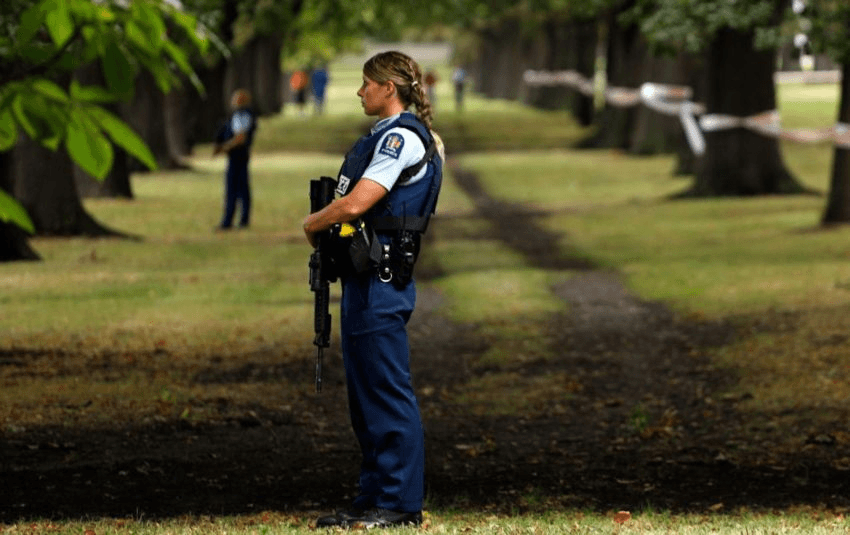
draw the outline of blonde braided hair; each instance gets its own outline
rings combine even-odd
[[[415,115],[430,131],[432,120],[432,106],[426,94],[419,65],[409,56],[397,51],[390,51],[376,54],[364,63],[363,74],[370,79],[379,83],[393,82],[400,100],[406,109],[413,105],[416,110]]]

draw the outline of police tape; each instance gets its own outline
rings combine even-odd
[[[704,105],[690,101],[693,95],[691,87],[648,82],[641,84],[639,89],[608,87],[603,92],[605,101],[612,106],[623,108],[636,106],[642,104],[659,113],[679,117],[688,143],[695,154],[702,155],[705,151],[704,132],[714,132],[738,128],[743,128],[770,137],[801,143],[818,143],[829,142],[841,148],[850,148],[850,125],[842,123],[820,129],[782,129],[778,110],[769,110],[752,116],[742,117],[725,114],[707,114]],[[575,71],[541,71],[527,70],[522,77],[527,86],[540,86],[563,85],[571,87],[588,96],[593,95],[594,82]]]

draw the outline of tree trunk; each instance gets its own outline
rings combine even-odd
[[[800,58],[800,52],[798,48],[796,48],[793,42],[787,42],[780,47],[777,57],[778,64],[778,69],[781,71],[801,71]]]
[[[654,110],[644,105],[639,105],[636,113],[634,129],[631,133],[629,152],[633,154],[644,155],[674,153],[684,144],[684,148],[688,149],[683,133],[683,129],[678,115],[667,115]],[[683,52],[673,57],[647,55],[644,63],[642,79],[646,82],[675,85],[679,86],[686,85],[688,80],[687,59]]]
[[[236,89],[243,88],[249,90],[253,96],[256,92],[254,81],[254,75],[256,67],[256,58],[254,52],[254,42],[253,40],[238,50],[233,51],[233,55],[227,63],[227,67],[224,85],[224,97],[228,104],[231,96]]]
[[[189,135],[187,127],[188,119],[186,111],[186,104],[190,85],[187,80],[181,87],[176,87],[167,93],[163,95],[163,124],[170,168],[188,168],[186,161],[191,152]]]
[[[122,116],[133,129],[145,142],[152,153],[158,166],[165,169],[178,167],[182,163],[175,160],[171,152],[166,135],[165,116],[164,110],[165,104],[164,95],[155,82],[152,76],[145,71],[138,76],[136,81],[134,97],[132,101],[121,106]],[[131,172],[138,171],[148,171],[147,167],[132,157],[129,166]]]
[[[479,33],[479,51],[476,63],[474,80],[476,92],[488,97],[493,97],[495,93],[495,78],[493,74],[497,69],[497,62],[498,54],[497,45],[499,37],[494,28],[487,28]]]
[[[213,141],[216,133],[229,114],[228,109],[231,95],[226,92],[225,81],[229,63],[224,58],[220,58],[211,65],[204,63],[194,65],[196,72],[204,88],[204,95],[199,94],[194,88],[187,88],[188,97],[185,103],[185,116],[190,150],[196,143],[208,143]],[[239,15],[238,0],[224,0],[222,8],[223,16],[217,31],[225,43],[232,43],[234,36],[234,25]]]
[[[495,71],[491,73],[493,85],[492,97],[506,99],[516,98],[518,94],[514,87],[516,81],[511,79],[511,74],[517,71],[520,60],[522,43],[520,35],[520,28],[519,21],[512,19],[502,23],[497,30],[498,38],[490,43],[496,46]]]
[[[253,106],[259,115],[269,115],[278,113],[282,110],[283,100],[282,84],[283,78],[280,65],[282,38],[279,34],[268,35],[256,36],[240,49],[234,52],[232,59],[228,62],[224,84],[225,104],[229,103],[230,97],[235,90],[241,88],[246,89],[251,92],[253,99]]]
[[[680,54],[683,64],[683,72],[687,73],[682,84],[691,88],[693,92],[692,101],[698,103],[705,103],[705,79],[702,75],[705,59],[704,55]],[[685,137],[684,128],[680,128],[680,141],[675,148],[677,157],[672,174],[675,176],[692,175],[696,174],[699,157],[690,146]]]
[[[778,140],[744,128],[735,128],[705,133],[706,151],[698,164],[695,185],[687,194],[697,196],[735,196],[771,194],[799,193],[805,191],[786,168],[782,159]],[[774,77],[776,58],[774,51],[759,51],[754,48],[754,33],[725,29],[718,32],[710,47],[704,71],[706,95],[705,100],[707,114],[726,114],[738,117],[748,117],[776,109]]]
[[[643,63],[648,55],[648,47],[636,24],[622,26],[618,20],[621,11],[616,11],[610,15],[608,26],[609,36],[606,69],[607,85],[611,87],[621,87],[637,90],[643,81]],[[634,129],[638,111],[636,106],[621,107],[606,103],[605,109],[600,114],[598,131],[590,138],[580,143],[581,148],[613,148],[627,150],[632,146],[630,137]],[[631,7],[634,1],[630,1],[620,8],[624,10]]]
[[[11,162],[10,173],[13,195],[29,213],[38,235],[81,235],[92,236],[121,235],[97,223],[84,209],[76,188],[72,161],[64,150],[52,151],[31,140],[22,137],[11,153]]]
[[[28,240],[28,234],[20,228],[10,223],[0,222],[0,262],[4,262],[24,260],[40,260],[39,256],[31,247]],[[12,153],[9,151],[0,153],[0,189],[13,196],[13,188],[11,158]]]
[[[545,55],[541,65],[543,69],[554,71],[573,70],[592,80],[595,74],[595,56],[597,40],[597,26],[595,21],[567,21],[555,19],[546,22],[543,27],[542,34],[546,44]],[[580,125],[587,126],[592,123],[593,113],[593,98],[566,86],[544,86],[530,90],[527,100],[530,105],[544,109],[570,109]]]
[[[113,164],[108,173],[103,180],[96,179],[74,164],[74,179],[79,195],[84,198],[92,198],[96,197],[134,199],[130,178],[129,156],[124,150],[117,146],[113,146],[114,152]]]
[[[132,199],[133,195],[130,183],[130,172],[127,153],[119,147],[114,146],[114,163],[106,177],[102,180],[97,180],[77,166],[74,166],[74,177],[79,195],[83,197],[111,197]],[[106,81],[99,62],[90,64],[75,71],[74,78],[83,85],[106,86]],[[104,108],[117,115],[121,115],[120,105],[110,104]]]
[[[282,109],[282,84],[281,59],[282,37],[279,33],[257,37],[254,41],[254,53],[255,59],[254,86],[253,93],[255,110],[261,115],[270,115],[279,113]]]
[[[599,43],[599,20],[594,20],[581,21],[575,24],[569,48],[574,51],[574,69],[584,77],[590,80],[594,79],[596,74],[597,50]],[[575,91],[573,95],[571,108],[575,117],[582,126],[589,126],[594,122],[595,110],[594,97]]]
[[[519,23],[511,18],[485,30],[481,35],[481,64],[479,76],[476,76],[477,90],[484,95],[491,98],[515,98],[519,93],[518,88],[512,87],[521,83],[521,78],[514,80],[510,79],[512,72],[516,72],[519,68],[521,52],[521,43],[519,33]]]
[[[544,56],[541,60],[540,69],[554,71],[567,70],[571,68],[569,57],[568,37],[572,28],[572,23],[558,19],[550,19],[544,23],[541,32],[541,36],[545,43]],[[529,88],[526,95],[526,102],[530,105],[541,109],[556,110],[568,108],[571,101],[572,91],[567,86],[542,86]]]
[[[827,225],[850,222],[850,149],[836,146],[833,155],[832,172],[831,181],[827,205],[822,220],[823,225]],[[838,122],[844,124],[850,123],[850,63],[842,65],[842,72]]]
[[[513,94],[512,98],[528,103],[536,91],[522,82],[524,72],[528,69],[540,70],[546,68],[547,58],[550,49],[550,45],[542,32],[542,27],[541,31],[531,32],[525,36],[520,38],[519,49],[519,60],[510,67],[509,80],[515,82],[509,91]]]
[[[198,67],[197,73],[205,89],[205,95],[199,94],[194,88],[188,89],[189,93],[185,103],[185,116],[190,150],[196,143],[208,143],[213,141],[216,133],[228,116],[228,110],[229,96],[225,96],[224,80],[228,64],[223,60],[210,67]]]
[[[41,260],[40,256],[33,250],[29,244],[27,233],[15,225],[4,222],[0,222],[0,262],[5,262],[25,260]]]

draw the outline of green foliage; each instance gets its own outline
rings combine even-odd
[[[638,23],[651,42],[668,45],[675,44],[694,52],[704,49],[718,31],[727,28],[742,31],[754,30],[757,34],[757,44],[763,47],[776,46],[779,35],[778,30],[785,4],[776,0],[639,0],[635,8],[624,13],[622,20]]]
[[[294,70],[306,67],[314,67],[327,64],[335,57],[344,52],[358,51],[362,46],[362,41],[359,37],[349,36],[349,34],[341,34],[333,35],[325,31],[316,29],[307,29],[294,37],[287,48],[290,52],[285,55],[283,66],[285,70]]]
[[[361,38],[366,35],[381,39],[394,39],[409,20],[406,16],[407,6],[403,9],[398,5],[391,5],[383,0],[360,2],[306,0],[297,19],[293,20],[288,32],[288,38],[285,42],[285,56],[291,58],[286,67],[294,68],[325,63],[341,52],[355,50],[359,47]]]
[[[475,0],[444,0],[433,2],[418,2],[422,7],[421,17],[425,20],[437,21],[447,24],[453,24],[462,28],[481,28],[508,18],[520,19],[525,23],[534,25],[553,17],[586,19],[598,16],[617,4],[619,0],[498,0],[486,2]]]
[[[806,8],[801,15],[801,30],[807,31],[814,52],[824,52],[840,63],[850,62],[850,36],[846,30],[850,25],[850,4],[842,0],[807,0]]]
[[[75,0],[40,0],[32,3],[19,0],[0,6],[0,18],[4,22],[0,36],[0,151],[13,148],[21,132],[54,151],[63,147],[80,167],[97,178],[103,178],[112,166],[114,143],[152,169],[156,166],[154,157],[139,137],[118,118],[104,109],[101,105],[132,96],[137,73],[144,70],[152,74],[159,88],[166,92],[178,81],[177,73],[188,76],[200,89],[200,84],[190,64],[188,53],[173,40],[177,34],[195,49],[204,51],[207,40],[199,33],[196,19],[163,0],[137,0],[132,2]],[[75,70],[93,63],[99,64],[105,78],[105,86],[83,86],[76,82],[64,83]],[[24,211],[6,196],[0,206],[0,219],[13,222],[32,231],[32,222],[20,216]]]
[[[16,200],[0,188],[0,221],[16,224],[28,232],[35,233],[34,224],[24,209]]]

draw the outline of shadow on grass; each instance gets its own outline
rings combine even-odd
[[[850,505],[850,437],[846,434],[847,408],[837,408],[821,419],[815,409],[784,415],[740,410],[748,395],[737,393],[735,376],[711,363],[708,353],[754,332],[754,324],[769,330],[771,321],[743,318],[722,322],[680,317],[662,305],[631,296],[614,273],[600,271],[584,260],[551,256],[558,238],[534,226],[534,213],[490,199],[472,175],[453,170],[481,214],[494,224],[494,234],[542,269],[574,269],[579,273],[551,291],[569,303],[569,313],[549,317],[539,330],[549,350],[545,358],[495,363],[481,360],[494,341],[476,326],[455,324],[439,313],[440,295],[424,285],[410,328],[413,369],[426,431],[428,505],[513,514],[571,507],[601,511],[643,509],[716,513],[809,506],[846,510]],[[75,424],[26,425],[7,419],[0,434],[0,523],[39,518],[139,517],[150,518],[253,513],[272,509],[310,514],[344,505],[355,493],[360,454],[349,428],[340,354],[334,347],[327,353],[323,394],[312,393],[312,353],[296,364],[276,363],[277,347],[248,354],[199,356],[194,367],[168,368],[183,356],[160,351],[157,359],[131,358],[133,372],[203,388],[209,394],[177,404],[162,403],[158,414],[98,424],[87,399],[57,401]],[[114,355],[101,355],[87,366],[44,367],[40,352],[23,350],[0,354],[0,368],[7,383],[37,376],[60,376],[84,383],[96,371],[109,370],[118,382],[129,369]],[[504,390],[482,390],[474,385],[496,378]],[[271,385],[279,388],[279,396],[249,394]],[[79,356],[67,351],[57,362],[73,362]],[[440,266],[431,266],[431,276],[440,276]]]

